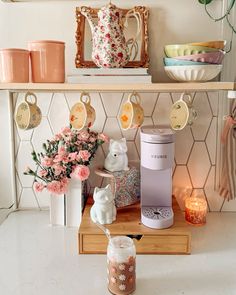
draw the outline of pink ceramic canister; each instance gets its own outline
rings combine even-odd
[[[29,81],[29,50],[10,48],[8,49],[1,49],[0,52],[0,82],[3,83],[28,83]]]
[[[60,41],[44,40],[40,41],[33,41],[29,42],[28,47],[30,51],[32,71],[32,82],[41,83],[65,83],[65,43]]]

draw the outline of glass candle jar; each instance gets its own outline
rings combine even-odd
[[[124,236],[119,236],[111,238],[109,242],[107,252],[107,262],[108,284],[108,289],[112,294],[119,295],[126,295],[131,294],[135,291],[136,285],[136,275],[135,271],[136,267],[136,251],[135,246],[132,239],[128,237]]]
[[[206,222],[207,207],[207,203],[205,199],[198,197],[190,197],[185,200],[185,218],[188,223],[196,225],[204,225]]]

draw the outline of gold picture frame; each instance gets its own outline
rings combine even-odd
[[[134,9],[136,13],[137,11],[140,15],[142,23],[141,26],[141,34],[140,55],[139,60],[134,60],[127,63],[125,67],[134,68],[140,67],[147,68],[149,65],[148,40],[149,42],[148,33],[148,26],[149,10],[144,6],[135,6]],[[76,68],[95,68],[97,67],[93,61],[86,58],[85,55],[85,51],[84,44],[86,36],[85,35],[86,18],[81,12],[81,7],[76,7],[76,20],[77,24],[76,35],[75,34],[76,39],[77,51],[75,60],[75,64]],[[97,17],[97,12],[100,10],[98,9],[83,6],[83,9],[86,9],[89,13],[95,17]],[[121,9],[124,16],[129,10],[127,9]]]

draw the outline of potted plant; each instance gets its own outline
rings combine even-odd
[[[75,183],[79,184],[80,192],[76,193],[75,200],[81,206],[82,183],[89,177],[90,171],[88,167],[94,157],[99,146],[108,141],[108,137],[104,134],[91,131],[89,129],[80,131],[66,127],[61,130],[61,132],[57,134],[50,140],[43,144],[43,152],[37,153],[33,150],[32,157],[36,165],[35,171],[28,167],[24,174],[34,176],[34,188],[36,192],[42,192],[45,188],[51,195],[51,206],[56,205],[61,208],[62,212],[59,217],[52,212],[53,208],[51,208],[51,224],[65,224],[65,220],[63,204],[68,201],[68,207],[74,208],[70,204],[72,197],[68,195],[73,178],[77,180]],[[79,216],[80,211],[74,215]],[[73,223],[78,223],[78,221]]]
[[[227,22],[229,26],[232,31],[232,35],[230,44],[230,48],[229,48],[228,52],[231,50],[232,46],[233,33],[236,33],[236,27],[235,29],[229,17],[231,12],[235,6],[235,4],[236,0],[230,0],[229,3],[228,7],[227,7],[226,11],[222,16],[218,17],[213,16],[208,9],[208,5],[215,0],[198,0],[198,2],[204,5],[205,9],[206,12],[209,17],[216,22],[221,21],[225,19]]]

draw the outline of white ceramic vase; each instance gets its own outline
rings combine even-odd
[[[84,203],[84,199],[83,188],[85,184],[78,180],[71,179],[68,189],[68,193],[59,195],[50,194],[50,221],[51,225],[58,225],[72,227],[79,227],[80,223],[81,223],[82,211]]]

